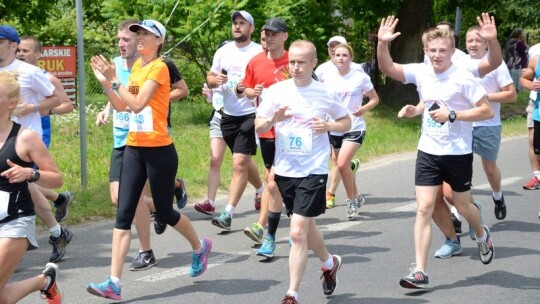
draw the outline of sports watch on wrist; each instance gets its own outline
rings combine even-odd
[[[451,110],[448,116],[449,121],[452,123],[456,120],[457,116],[455,112],[455,111],[452,110],[452,112]]]
[[[35,169],[34,169],[30,179],[29,178],[28,182],[35,182],[39,180],[40,178],[40,174],[39,170]]]
[[[111,82],[111,89],[115,91],[117,91],[118,90],[120,86],[120,82]]]

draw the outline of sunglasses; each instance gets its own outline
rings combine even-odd
[[[147,26],[156,29],[160,36],[161,37],[163,37],[163,35],[158,27],[152,21],[144,20],[142,21],[140,21],[136,24]]]

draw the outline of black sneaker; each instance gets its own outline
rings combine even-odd
[[[159,220],[155,212],[152,212],[151,215],[151,220],[153,221],[156,234],[160,235],[161,234],[166,230],[167,226],[167,224]]]
[[[46,286],[44,290],[41,290],[41,297],[48,303],[62,303],[62,295],[61,291],[58,286],[58,279],[57,277],[59,272],[57,264],[51,263],[47,263],[46,267],[42,272],[46,277],[50,277],[50,283]]]
[[[334,291],[338,284],[337,272],[340,268],[342,264],[341,256],[336,255],[332,255],[334,263],[333,269],[328,269],[324,267],[320,267],[323,272],[321,276],[322,281],[323,293],[326,295],[331,295]]]
[[[416,265],[414,264],[413,264],[408,275],[400,279],[400,286],[404,288],[415,289],[426,289],[429,283],[428,275],[422,271],[416,269]]]
[[[487,235],[486,241],[477,243],[478,245],[479,250],[479,254],[481,261],[484,264],[490,264],[494,256],[494,248],[493,244],[488,227],[484,225],[484,230]]]
[[[181,185],[177,188],[175,188],[175,195],[177,207],[180,209],[183,209],[187,203],[188,199],[188,197],[185,185],[183,179],[178,178],[176,179],[179,183]]]
[[[60,261],[63,257],[65,255],[66,249],[67,244],[69,244],[73,236],[73,233],[71,232],[66,228],[62,228],[62,232],[60,236],[56,238],[52,236],[51,236],[49,240],[49,244],[51,244],[53,248],[52,251],[50,258],[50,262],[56,263]]]
[[[505,219],[506,215],[506,207],[504,197],[504,195],[503,195],[500,200],[496,200],[496,199],[492,197],[495,205],[494,208],[495,217],[499,220],[501,220]]]
[[[139,271],[148,269],[156,265],[158,263],[157,262],[154,255],[152,250],[147,250],[149,251],[139,252],[137,257],[131,264],[129,269],[132,271]]]
[[[65,220],[67,217],[69,212],[69,208],[72,203],[74,199],[74,196],[72,192],[68,191],[60,193],[59,192],[59,196],[61,196],[64,200],[64,202],[57,207],[56,208],[55,213],[55,217],[57,222],[61,222]]]
[[[456,233],[462,233],[461,222],[452,212],[452,220],[454,228]]]

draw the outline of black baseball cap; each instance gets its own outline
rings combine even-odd
[[[286,24],[282,19],[278,18],[270,18],[265,24],[262,28],[262,30],[269,30],[273,32],[288,32],[288,28]]]

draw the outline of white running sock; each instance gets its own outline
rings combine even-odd
[[[296,291],[292,290],[288,290],[286,294],[292,296],[298,301],[298,293]]]
[[[495,200],[500,200],[502,197],[502,192],[493,192],[492,195]]]
[[[54,237],[57,238],[61,236],[62,230],[61,226],[57,223],[56,225],[50,228],[49,229],[50,234]]]
[[[329,258],[323,263],[323,267],[327,269],[332,269],[334,266],[334,261],[332,255],[329,255]]]
[[[533,174],[537,179],[540,179],[540,171],[534,171]]]
[[[458,219],[459,220],[461,221],[460,215],[457,210],[454,206],[451,206],[451,213],[453,213]]]
[[[262,194],[264,190],[264,183],[260,188],[256,189],[256,193],[260,195],[262,195]]]
[[[121,285],[120,284],[120,280],[119,278],[114,276],[110,276],[110,280],[117,286]]]
[[[230,215],[232,219],[235,209],[235,207],[231,204],[229,203],[226,207],[225,209]]]

